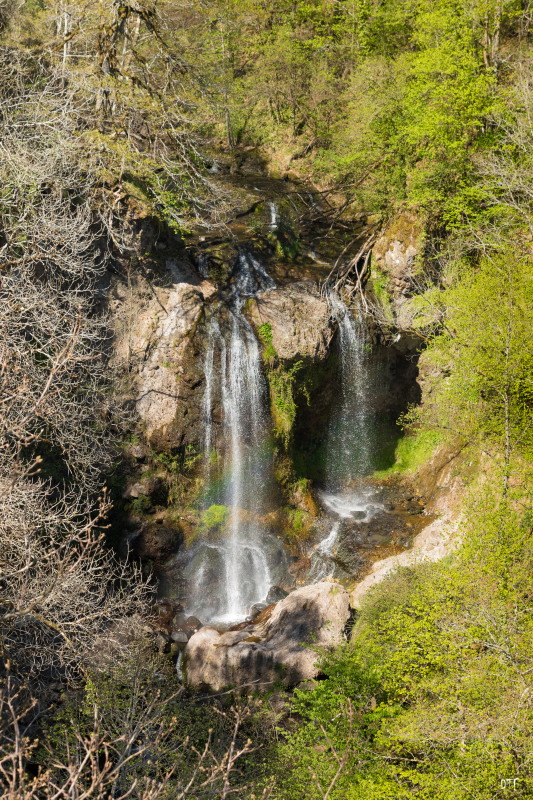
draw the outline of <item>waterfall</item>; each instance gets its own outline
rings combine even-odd
[[[271,230],[275,230],[279,225],[279,217],[278,206],[274,201],[270,201],[269,204],[270,217],[270,221],[269,226]]]
[[[331,291],[328,297],[332,313],[338,324],[338,339],[340,359],[340,391],[338,404],[333,413],[328,433],[326,452],[326,487],[319,494],[322,504],[334,519],[330,534],[316,546],[312,575],[316,581],[334,570],[329,561],[342,528],[342,520],[350,520],[355,523],[368,522],[382,506],[374,500],[374,491],[363,483],[363,478],[372,471],[372,445],[373,425],[371,373],[367,355],[368,347],[367,331],[361,311],[354,317],[339,297]]]
[[[217,320],[211,319],[208,324],[207,331],[207,346],[204,365],[205,385],[205,389],[202,408],[202,420],[205,427],[204,438],[204,476],[207,483],[209,479],[211,470],[211,454],[213,443],[213,417],[212,413],[213,399],[214,361],[215,349],[217,342],[221,340],[220,329]]]
[[[244,250],[239,254],[233,288],[229,303],[229,321],[219,312],[219,319],[213,317],[207,324],[207,343],[204,361],[205,386],[202,415],[204,426],[204,474],[206,485],[203,502],[204,512],[212,504],[226,506],[227,520],[215,536],[204,535],[193,546],[185,571],[189,584],[188,611],[206,621],[229,623],[241,620],[248,614],[251,606],[264,600],[272,583],[269,561],[269,533],[259,518],[267,512],[270,493],[271,456],[268,444],[267,394],[259,345],[252,327],[242,312],[245,298],[275,287],[274,282],[252,254]],[[218,435],[213,410],[218,402],[221,409],[222,432]],[[212,463],[212,451],[216,446],[221,459],[216,468]]]
[[[264,599],[270,585],[269,571],[261,550],[254,542],[259,537],[254,521],[264,509],[266,484],[263,473],[263,453],[265,448],[266,432],[264,407],[265,403],[265,388],[261,368],[261,357],[259,347],[251,326],[242,314],[239,303],[234,309],[227,367],[221,374],[226,446],[229,459],[230,478],[228,487],[226,504],[231,509],[230,518],[229,554],[226,565],[226,610],[223,616],[233,620],[243,616],[251,605]],[[250,521],[244,522],[242,517],[247,511]]]
[[[327,449],[327,485],[329,489],[336,490],[368,473],[371,469],[371,451],[372,413],[370,399],[371,391],[367,358],[367,340],[366,327],[360,313],[355,319],[337,295],[331,293],[329,297],[330,305],[339,327],[340,370],[341,386],[339,406],[334,413],[328,436]]]
[[[206,254],[201,252],[198,256],[198,261],[197,265],[198,271],[201,277],[205,279],[209,278],[209,262],[208,258]]]
[[[235,273],[235,279],[233,289],[233,295],[238,306],[242,297],[252,297],[262,292],[275,288],[275,283],[264,268],[251,252],[246,249],[242,248],[239,253]]]

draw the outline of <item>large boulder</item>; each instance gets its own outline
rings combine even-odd
[[[159,566],[167,560],[173,555],[183,542],[183,535],[181,530],[175,525],[171,526],[167,525],[154,523],[145,525],[140,529],[133,542],[133,548],[136,554],[143,560],[150,560]]]
[[[266,323],[272,327],[272,344],[279,358],[283,360],[291,360],[298,357],[307,357],[314,361],[324,360],[329,352],[329,347],[337,325],[333,319],[326,299],[320,295],[315,282],[310,280],[297,282],[264,293],[251,301],[249,308],[253,322],[258,327]]]
[[[299,588],[277,603],[261,613],[257,619],[248,625],[222,633],[212,627],[203,627],[191,637],[185,652],[185,674],[188,685],[194,688],[219,691],[227,687],[237,687],[253,685],[258,688],[281,681],[287,687],[318,676],[317,660],[322,649],[342,642],[344,629],[350,613],[348,594],[340,584],[326,581],[320,583]]]

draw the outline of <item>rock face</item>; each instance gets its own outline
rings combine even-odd
[[[153,346],[150,354],[143,366],[139,377],[138,412],[145,425],[148,439],[159,449],[164,449],[164,445],[179,446],[185,422],[182,416],[189,414],[190,404],[184,402],[184,396],[190,393],[190,381],[194,379],[196,370],[191,373],[189,364],[191,344],[189,338],[199,319],[202,309],[202,295],[197,289],[184,282],[177,282],[169,293],[165,303],[166,313],[161,310],[157,317],[156,327],[152,338]]]
[[[400,330],[412,328],[413,310],[409,299],[417,292],[417,275],[419,271],[418,259],[421,253],[423,245],[423,222],[419,216],[406,212],[401,212],[392,221],[375,243],[372,253],[373,263],[387,280],[387,290],[390,296],[394,321]]]
[[[370,573],[355,588],[350,595],[350,603],[353,609],[359,609],[363,599],[367,592],[395,570],[401,567],[414,566],[424,561],[438,561],[448,554],[453,549],[458,526],[458,520],[439,519],[426,526],[414,540],[412,548],[403,553],[389,557],[374,563]]]
[[[187,684],[193,688],[219,691],[226,687],[236,687],[253,684],[259,688],[281,680],[285,686],[293,686],[302,681],[316,677],[319,672],[316,662],[321,649],[338,643],[342,640],[344,628],[349,616],[349,596],[340,584],[325,581],[297,589],[275,605],[262,612],[252,624],[222,633],[211,627],[203,627],[191,637],[185,652],[185,671]]]
[[[183,541],[183,536],[179,528],[175,526],[170,527],[160,524],[147,524],[141,529],[133,541],[134,550],[141,559],[150,560],[159,566],[174,553]]]
[[[156,450],[170,450],[201,440],[200,422],[202,386],[201,347],[195,335],[203,310],[204,300],[213,286],[199,280],[191,266],[184,261],[178,264],[170,259],[167,263],[168,274],[158,277],[158,286],[146,284],[138,277],[136,286],[129,290],[119,285],[114,289],[115,298],[111,305],[117,320],[114,348],[117,360],[137,364],[136,391],[136,408],[143,425],[147,441]]]
[[[422,562],[438,561],[453,551],[460,541],[460,530],[462,519],[461,510],[465,488],[462,478],[457,473],[457,459],[461,457],[463,446],[458,442],[451,445],[444,445],[437,449],[432,458],[418,474],[414,482],[418,491],[430,497],[430,501],[426,507],[427,512],[433,515],[438,515],[436,519],[422,529],[414,539],[411,548],[402,553],[374,562],[370,572],[350,593],[350,603],[353,609],[360,609],[361,602],[367,592],[398,568],[415,566]]]
[[[301,281],[281,288],[270,291],[255,299],[250,305],[250,314],[255,325],[270,324],[272,331],[272,344],[280,359],[289,360],[299,357],[307,357],[314,361],[322,361],[327,357],[330,343],[337,327],[332,318],[326,299],[320,296],[316,284],[312,281]]]
[[[422,234],[422,224],[419,216],[406,212],[399,214],[385,230],[375,243],[373,250],[373,258],[383,273],[387,275],[391,281],[394,294],[398,297],[409,294],[412,288],[412,280],[415,273],[416,260],[420,250],[420,242]]]

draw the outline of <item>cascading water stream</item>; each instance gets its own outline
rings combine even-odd
[[[231,623],[243,619],[254,604],[264,600],[272,583],[267,551],[265,530],[258,518],[266,512],[269,500],[271,463],[267,444],[266,387],[263,375],[260,349],[252,327],[242,312],[245,299],[276,286],[259,262],[246,250],[239,254],[236,278],[229,305],[230,325],[212,317],[207,326],[207,344],[204,363],[205,387],[203,403],[204,439],[204,475],[207,488],[205,509],[211,504],[224,505],[228,513],[224,528],[215,541],[204,539],[197,545],[197,555],[190,568],[188,609],[205,621]],[[222,433],[218,442],[213,409],[219,397],[222,414]],[[213,457],[214,447],[220,452],[219,475],[213,480]]]
[[[326,479],[328,488],[336,490],[367,473],[371,465],[371,419],[369,373],[367,366],[366,349],[367,342],[366,329],[361,316],[354,318],[337,295],[331,293],[329,297],[330,306],[339,326],[339,337],[341,384],[341,401],[330,426],[327,447],[327,474]]]
[[[334,412],[328,433],[326,456],[326,489],[319,493],[322,503],[335,519],[329,535],[316,547],[313,574],[314,580],[323,577],[334,568],[327,561],[333,553],[343,520],[351,519],[355,522],[368,522],[381,506],[373,500],[373,493],[370,488],[361,486],[361,479],[372,470],[372,449],[373,415],[371,403],[371,382],[367,354],[367,333],[362,312],[354,317],[339,297],[331,291],[328,297],[332,313],[338,323],[339,335],[341,393],[338,406]]]
[[[263,509],[265,485],[261,473],[261,453],[266,435],[264,413],[263,379],[261,371],[261,357],[257,341],[249,323],[242,314],[240,301],[233,310],[233,316],[227,369],[222,372],[222,394],[231,479],[229,483],[227,501],[230,511],[229,555],[226,565],[227,578],[226,583],[227,599],[225,617],[231,621],[241,617],[253,603],[261,600],[266,596],[270,583],[268,567],[264,559],[257,558],[259,550],[251,544],[257,538],[254,521]],[[247,523],[240,519],[244,511],[251,518]]]
[[[270,217],[270,221],[269,226],[271,230],[275,230],[279,225],[279,213],[277,204],[273,201],[270,201],[269,204]]]
[[[214,363],[215,349],[217,341],[221,341],[221,335],[219,326],[217,320],[211,319],[208,324],[207,335],[207,346],[204,364],[205,386],[202,411],[202,417],[205,428],[204,439],[204,478],[207,485],[211,470],[211,456],[213,441],[213,418],[212,414],[213,396],[214,368]]]

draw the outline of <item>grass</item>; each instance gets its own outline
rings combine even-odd
[[[413,474],[425,463],[429,460],[435,450],[441,443],[444,437],[441,432],[433,430],[421,430],[404,436],[398,440],[394,454],[395,459],[393,464],[386,469],[374,472],[374,477],[381,479],[397,474]]]

